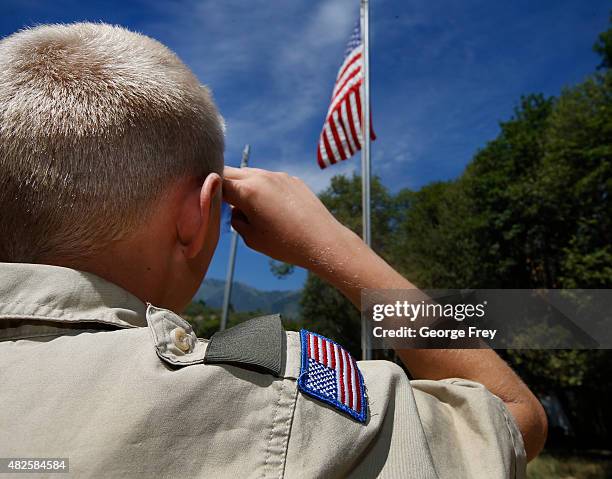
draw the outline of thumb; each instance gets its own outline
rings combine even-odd
[[[233,207],[232,210],[231,221],[231,225],[238,233],[241,237],[245,238],[249,237],[252,229],[251,225],[248,219],[244,213],[237,207]]]

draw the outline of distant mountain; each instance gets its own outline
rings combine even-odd
[[[234,282],[232,289],[232,293],[230,302],[235,311],[254,311],[258,310],[264,313],[281,313],[284,317],[297,319],[299,314],[299,302],[301,294],[301,290],[287,291],[262,291],[239,282]],[[216,308],[222,308],[225,280],[212,279],[205,279],[195,296],[194,301],[202,300],[209,306]]]

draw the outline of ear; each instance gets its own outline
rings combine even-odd
[[[189,191],[185,197],[181,206],[177,224],[177,235],[185,257],[189,259],[195,258],[203,249],[205,245],[210,222],[214,217],[214,208],[220,207],[219,195],[220,195],[222,182],[221,177],[215,173],[211,173],[206,178],[202,184],[198,184]]]

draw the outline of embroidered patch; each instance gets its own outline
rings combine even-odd
[[[360,422],[365,423],[367,415],[367,399],[363,378],[353,357],[343,348],[335,342],[317,334],[302,329],[300,333],[302,350],[300,375],[298,381],[298,386],[301,391],[326,403],[348,414]]]

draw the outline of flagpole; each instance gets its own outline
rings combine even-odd
[[[362,111],[363,118],[361,119],[363,146],[361,152],[362,186],[362,204],[363,218],[362,222],[363,232],[363,239],[366,244],[371,247],[370,196],[371,162],[370,155],[370,103],[369,60],[369,0],[360,0],[361,4],[360,14],[363,49],[363,69],[362,96],[363,100]],[[367,332],[367,325],[364,317],[362,317],[361,332],[362,359],[366,360],[371,358],[370,338]]]
[[[222,313],[219,330],[221,331],[226,329],[228,320],[230,299],[232,289],[236,255],[238,240],[238,236],[237,231],[232,228],[231,233],[230,254],[224,294]],[[240,167],[247,167],[250,153],[250,145],[246,143],[243,153]]]

